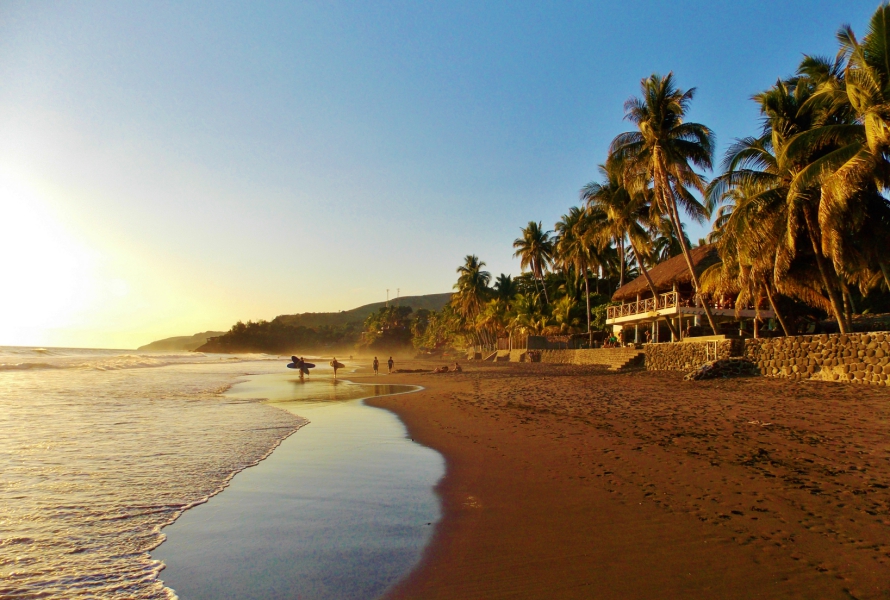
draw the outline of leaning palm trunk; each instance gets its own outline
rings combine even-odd
[[[545,300],[545,304],[549,305],[549,299],[546,288],[546,283],[544,278],[543,271],[539,264],[537,268],[538,271],[538,275],[540,278]]]
[[[619,258],[620,262],[619,275],[619,288],[623,287],[624,283],[625,275],[625,266],[626,262],[625,255],[625,241],[623,235],[618,241]]]
[[[835,289],[830,283],[824,259],[821,253],[819,244],[815,236],[816,226],[813,217],[808,209],[804,209],[804,213],[808,236],[811,242],[820,276],[823,284],[828,294],[830,303],[841,333],[845,334],[849,333],[844,317],[841,304]]]
[[[640,270],[643,274],[646,280],[650,290],[653,295],[653,299],[657,302],[658,293],[650,276],[648,270],[645,266],[643,261],[632,239],[630,241],[635,254],[638,258],[638,262]],[[669,317],[666,321],[668,327],[673,337],[673,339],[678,340],[680,339],[678,331],[675,328]]]
[[[692,263],[690,251],[686,243],[676,206],[668,179],[660,160],[658,160],[656,178],[663,205],[668,211],[669,218],[675,231],[690,273],[691,278],[697,298],[699,299],[713,333],[717,335],[717,327],[709,306],[702,296],[700,283]]]
[[[764,288],[771,307],[784,332],[785,336],[787,337],[791,334],[781,313],[776,305],[773,297],[768,283]]]
[[[585,286],[586,304],[587,326],[587,331],[589,339],[589,345],[593,346],[592,345],[591,319],[590,302],[590,297],[589,280],[587,270],[585,267],[584,274]]]
[[[886,286],[887,284],[888,291],[890,291],[890,270],[888,270],[888,265],[883,261],[879,262],[880,269],[883,275]]]

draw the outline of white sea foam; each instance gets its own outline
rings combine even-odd
[[[0,359],[6,368],[0,369],[0,598],[168,598],[174,596],[156,577],[162,565],[147,553],[164,540],[160,530],[186,510],[222,490],[234,474],[264,458],[284,438],[304,423],[298,417],[264,404],[224,398],[218,395],[242,374],[279,368],[264,356],[231,357],[190,353],[181,355],[89,350],[0,348]]]

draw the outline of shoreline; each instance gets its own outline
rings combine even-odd
[[[413,568],[431,536],[430,522],[439,520],[439,503],[432,490],[444,470],[438,453],[407,440],[404,424],[391,412],[365,405],[364,399],[379,394],[411,395],[419,388],[387,381],[366,383],[317,377],[312,381],[297,382],[291,373],[271,373],[248,378],[228,397],[265,399],[263,403],[291,414],[307,423],[298,436],[289,436],[252,469],[244,469],[216,499],[183,514],[167,531],[167,540],[153,555],[167,566],[161,577],[165,586],[186,598],[290,597],[294,592],[305,598],[378,597]]]
[[[424,390],[407,396],[369,399],[366,403],[392,411],[404,422],[412,439],[441,453],[446,461],[446,474],[436,487],[444,513],[417,568],[388,592],[385,598],[535,598],[768,597],[877,598],[890,594],[890,519],[887,486],[890,482],[890,415],[884,391],[822,382],[802,383],[756,378],[686,382],[678,374],[642,372],[615,374],[588,368],[528,365],[471,366],[461,374],[429,376],[393,374],[386,381],[423,385]],[[357,383],[376,379],[352,374]]]

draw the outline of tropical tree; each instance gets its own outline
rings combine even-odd
[[[597,252],[597,246],[601,244],[602,237],[600,230],[604,221],[604,215],[591,211],[587,211],[577,207],[571,207],[568,214],[563,216],[555,227],[557,233],[555,245],[555,255],[567,273],[574,272],[576,277],[583,277],[585,290],[587,333],[591,334],[591,320],[590,289],[588,271],[593,268],[599,268],[602,264],[601,254]]]
[[[518,286],[511,276],[502,273],[497,277],[493,286],[495,297],[496,298],[504,302],[509,309],[513,299],[519,291]]]
[[[814,181],[804,188],[799,176],[832,149],[798,145],[794,152],[789,152],[789,142],[801,134],[810,131],[819,120],[818,105],[811,101],[815,87],[814,81],[806,77],[796,77],[776,84],[752,98],[760,105],[764,126],[760,137],[737,140],[728,150],[723,164],[724,172],[712,182],[708,189],[709,202],[718,203],[743,190],[742,196],[756,194],[750,201],[752,207],[757,207],[760,228],[774,232],[772,238],[764,238],[764,242],[774,253],[774,288],[816,306],[824,306],[836,316],[841,332],[850,331],[850,323],[843,305],[848,296],[844,292],[845,283],[823,251],[823,233],[818,217],[821,194],[819,183]],[[820,300],[821,292],[811,284],[818,281],[827,298]]]
[[[654,298],[658,298],[658,292],[646,266],[650,251],[649,229],[659,221],[659,214],[652,211],[651,200],[654,192],[647,185],[646,178],[623,169],[619,163],[609,161],[599,168],[604,181],[600,184],[590,183],[581,190],[581,196],[587,203],[589,211],[597,211],[605,216],[605,221],[600,234],[606,239],[614,239],[616,235],[628,240],[637,259],[637,264]],[[667,324],[675,339],[679,339],[679,333],[668,318]]]
[[[516,250],[513,256],[521,259],[521,266],[523,270],[530,269],[536,281],[540,280],[544,295],[545,302],[549,303],[547,292],[544,280],[544,273],[551,263],[553,256],[553,243],[550,235],[552,232],[543,230],[541,222],[530,221],[526,227],[521,229],[522,237],[514,240],[513,246]]]
[[[689,247],[682,232],[680,208],[692,219],[702,223],[710,211],[697,200],[690,190],[696,190],[702,194],[706,192],[706,179],[693,168],[712,169],[713,143],[712,131],[704,125],[684,120],[695,92],[695,88],[684,91],[675,86],[672,72],[665,76],[654,74],[641,81],[642,98],[631,97],[625,104],[625,118],[637,125],[637,130],[620,134],[613,140],[610,150],[611,159],[637,175],[643,175],[652,182],[652,201],[654,209],[667,216],[673,227],[688,267],[693,285],[712,329],[716,333],[716,325],[707,302],[701,296],[699,279],[693,266]]]
[[[482,311],[491,294],[489,283],[491,279],[491,274],[483,269],[486,264],[475,255],[466,255],[464,264],[457,268],[458,279],[454,287],[456,291],[452,296],[451,303],[469,328],[475,332],[486,343],[491,344],[492,342],[485,329],[477,328],[476,320]]]

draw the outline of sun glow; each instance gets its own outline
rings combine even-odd
[[[94,269],[96,258],[91,251],[72,236],[44,202],[37,191],[5,177],[0,177],[0,202],[3,218],[0,222],[0,255],[5,259],[1,277],[3,292],[0,296],[0,345],[38,345],[52,343],[50,331],[78,326],[78,316],[91,302],[95,293]]]

